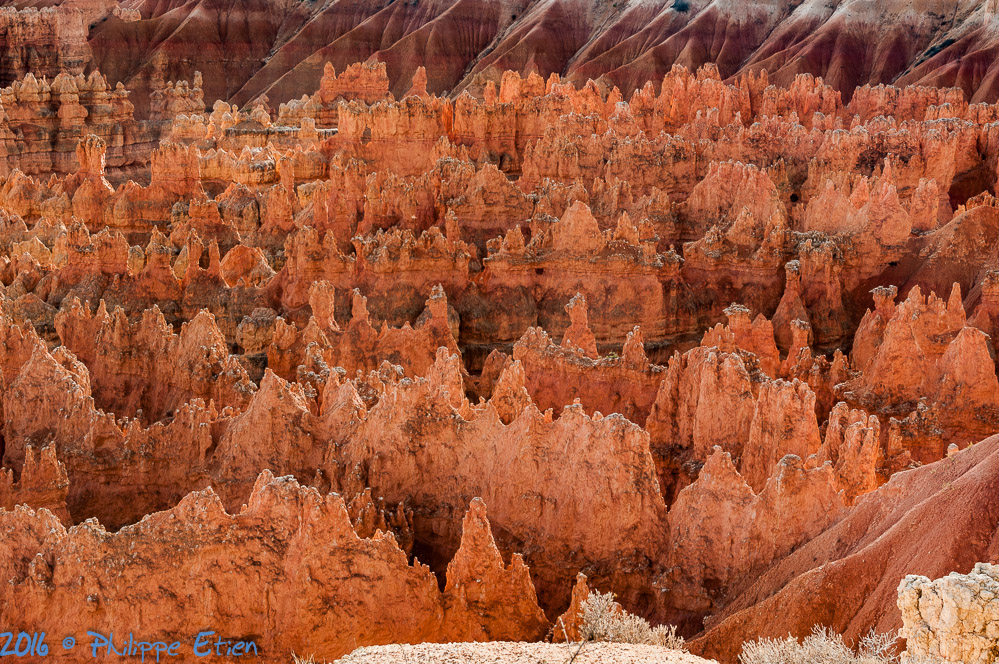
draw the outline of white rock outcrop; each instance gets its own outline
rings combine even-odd
[[[909,575],[899,584],[897,601],[904,623],[899,635],[907,641],[907,661],[912,662],[931,659],[968,664],[992,664],[999,661],[999,565],[978,562],[969,574],[953,573],[933,581],[923,576]]]

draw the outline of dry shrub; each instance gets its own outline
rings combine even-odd
[[[684,639],[676,634],[676,627],[672,625],[662,625],[653,627],[645,620],[624,610],[616,601],[614,593],[602,593],[591,591],[587,598],[581,605],[581,620],[580,631],[583,641],[594,641],[653,645],[682,650],[685,646]]]
[[[292,652],[293,664],[323,664],[316,661],[313,654],[308,657],[301,657]]]
[[[761,639],[743,644],[743,650],[739,657],[740,664],[900,664],[901,659],[895,652],[896,637],[886,634],[878,634],[873,631],[861,639],[856,653],[844,643],[842,636],[824,627],[816,625],[811,634],[800,641],[790,636],[784,639]],[[934,664],[929,661],[918,660],[910,658],[907,664]]]

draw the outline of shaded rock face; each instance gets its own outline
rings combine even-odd
[[[968,574],[954,573],[933,581],[923,576],[910,575],[901,581],[898,591],[898,605],[903,617],[902,637],[906,639],[907,653],[913,657],[932,657],[942,661],[978,663],[996,661],[999,638],[999,617],[994,599],[999,595],[999,570],[996,565],[978,562]]]
[[[238,107],[218,100],[219,69],[179,81],[170,66],[201,21],[197,12],[164,43],[146,94],[150,120],[137,120],[127,93],[96,73],[21,74],[1,93],[0,273],[0,621],[28,631],[133,630],[172,641],[203,625],[257,639],[267,661],[285,661],[292,650],[331,659],[357,646],[404,642],[544,639],[563,614],[572,633],[587,589],[614,593],[623,608],[658,623],[675,623],[698,651],[730,663],[748,638],[806,634],[818,622],[855,637],[902,626],[894,591],[909,573],[933,578],[996,558],[999,397],[994,336],[999,330],[996,107],[936,88],[859,88],[849,101],[822,80],[802,74],[782,86],[752,71],[724,81],[721,65],[670,71],[625,87],[523,70],[481,77],[455,98],[437,95],[455,63],[413,70],[400,91],[393,62],[317,64],[305,93],[273,109],[265,98]],[[115,10],[94,32],[164,29],[189,8],[142,5]],[[493,3],[477,20],[517,32],[528,4]],[[559,26],[609,20],[555,2],[545,19]],[[720,7],[669,9],[670,21],[723,21]],[[281,9],[287,35],[322,6],[296,3]],[[939,642],[962,637],[928,608],[922,622]],[[288,53],[275,53],[261,87],[291,85],[273,70]],[[392,26],[412,5],[391,2],[377,18]],[[476,8],[457,4],[447,20],[469,21]],[[248,42],[233,52],[248,63],[260,44]],[[518,62],[532,53],[513,48],[495,57]],[[319,17],[310,31],[334,30]]]
[[[253,0],[233,12],[209,2],[139,2],[125,10],[114,3],[62,3],[54,8],[6,13],[0,29],[9,52],[3,71],[15,76],[33,66],[39,75],[92,64],[136,90],[143,109],[156,86],[167,80],[191,79],[195,70],[203,72],[207,96],[243,105],[264,95],[277,102],[299,97],[330,62],[339,75],[355,63],[376,62],[395,97],[466,90],[479,93],[491,82],[498,84],[504,71],[566,74],[579,86],[591,78],[629,93],[680,65],[693,69],[714,63],[721,78],[768,70],[773,81],[789,87],[800,73],[823,77],[847,100],[860,85],[859,99],[883,98],[904,108],[912,99],[878,86],[899,80],[903,85],[960,86],[974,102],[996,98],[994,12],[988,3],[953,3],[942,0],[924,0],[916,5],[894,0],[875,5],[857,0],[829,2],[726,3],[631,0],[615,3],[584,4],[575,0],[476,2],[450,0],[428,6],[339,2],[326,5]],[[914,105],[939,105],[953,100],[945,94]],[[336,95],[341,86],[332,83],[328,91]]]

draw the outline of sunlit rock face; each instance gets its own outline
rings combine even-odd
[[[953,573],[932,581],[924,576],[908,575],[899,585],[898,605],[903,617],[902,637],[906,639],[908,655],[913,658],[926,657],[948,662],[969,662],[974,663],[994,661],[999,640],[999,621],[994,600],[999,590],[999,570],[995,565],[978,562],[968,574]]]

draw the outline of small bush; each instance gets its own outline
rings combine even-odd
[[[892,664],[897,660],[874,655],[870,658],[854,653],[843,641],[841,635],[831,632],[826,627],[815,626],[811,634],[799,642],[796,638],[789,636],[784,639],[761,639],[743,644],[743,649],[739,658],[740,664]]]
[[[322,663],[315,661],[313,654],[306,658],[298,656],[292,652],[293,664],[322,664]]]
[[[684,13],[688,12],[690,8],[689,3],[685,0],[675,0],[672,6],[674,10],[680,13]]]
[[[740,664],[899,664],[901,660],[896,651],[897,637],[872,631],[860,640],[857,653],[847,646],[840,635],[824,627],[816,625],[811,634],[800,641],[790,636],[784,639],[765,639],[744,643],[739,659]],[[909,664],[935,664],[930,661],[909,658]]]
[[[654,645],[677,649],[684,649],[685,645],[684,639],[676,634],[676,627],[663,625],[653,627],[645,620],[624,610],[616,601],[613,593],[601,593],[591,591],[586,600],[582,602],[580,633],[583,641],[594,641]]]

